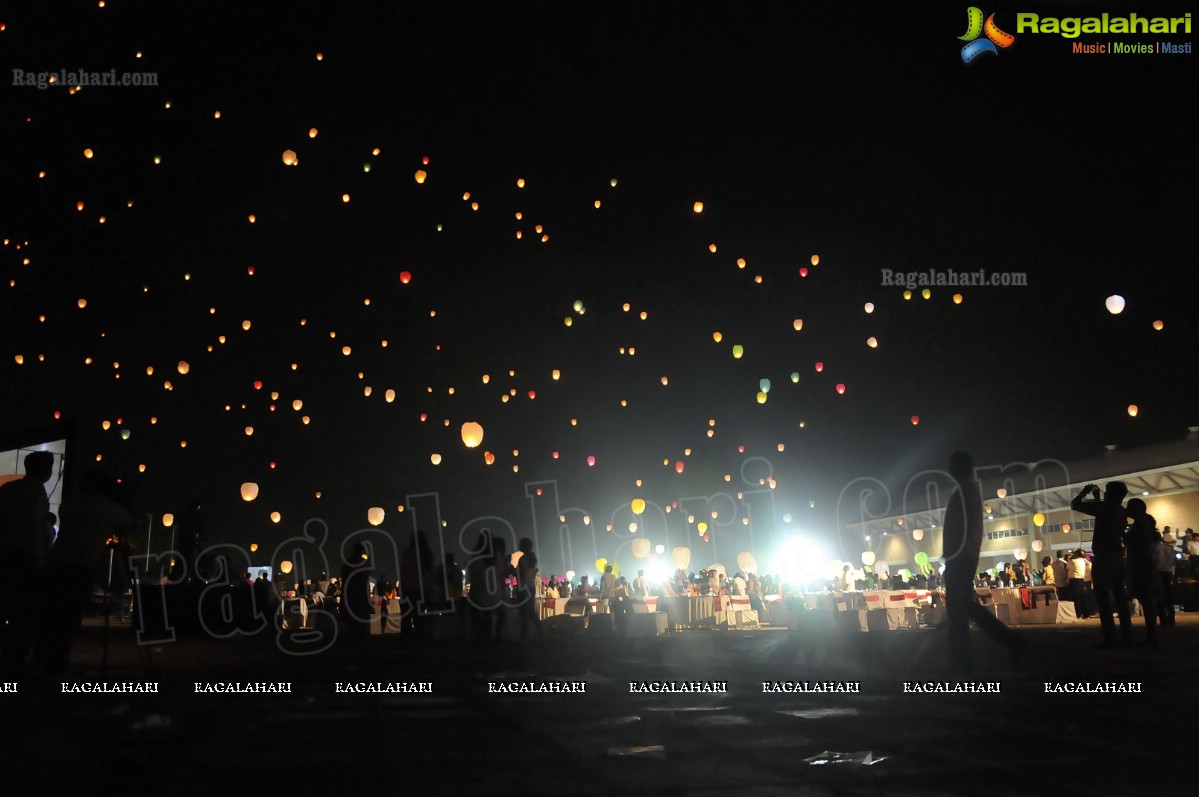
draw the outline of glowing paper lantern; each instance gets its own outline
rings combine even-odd
[[[867,339],[866,344],[867,342],[868,347],[873,348],[877,348],[878,342],[875,337],[872,336]]]
[[[483,427],[477,422],[470,421],[462,424],[461,431],[461,435],[464,445],[469,448],[475,448],[482,442],[484,435]]]
[[[1046,519],[1043,513],[1038,512],[1033,515],[1033,522],[1036,527],[1042,527],[1045,523]]]
[[[288,560],[283,560],[280,564],[279,568],[281,573],[286,574],[290,574],[293,569],[293,563]]]
[[[1031,547],[1034,552],[1038,552],[1042,551],[1043,547],[1043,540],[1038,539],[1031,542]]]
[[[1161,320],[1155,320],[1152,325],[1153,329],[1157,331],[1160,331],[1164,329],[1164,322]]]
[[[800,379],[800,374],[797,372],[791,372],[790,378],[793,383],[798,383]]]
[[[1071,529],[1071,525],[1068,523],[1063,523],[1061,527],[1062,533],[1068,533]]]
[[[768,393],[771,388],[771,380],[767,378],[764,378],[760,380],[759,386],[761,391]]]
[[[996,492],[998,498],[1002,499],[1006,497],[1008,491],[1004,488],[998,488]]]
[[[190,368],[189,363],[181,360],[177,365],[177,370],[180,375],[185,375],[189,372]]]
[[[872,551],[864,551],[861,556],[862,563],[866,566],[870,566],[874,564],[876,560],[876,554]]]
[[[630,507],[632,512],[637,515],[641,515],[646,509],[646,502],[640,498],[636,498],[632,500]]]
[[[800,317],[793,320],[793,329],[796,331],[801,331],[803,327],[803,321]]]
[[[868,314],[874,313],[875,306],[872,302],[867,302],[864,306],[864,311]]]
[[[1139,409],[1136,404],[1130,404],[1127,408],[1128,415],[1132,417],[1136,417],[1138,415]]]
[[[910,419],[911,424],[915,426],[919,424],[920,420],[919,416],[913,415]]]
[[[918,528],[913,531],[913,538],[918,541],[924,539],[924,530]]]
[[[739,359],[743,356],[744,350],[743,345],[737,344],[732,347],[732,353],[734,358]]]
[[[593,467],[596,463],[596,457],[593,455],[589,455],[586,460],[589,467]]]
[[[693,205],[693,212],[697,213],[702,213],[704,206],[702,202],[696,201]]]
[[[298,159],[296,154],[293,150],[287,149],[282,154],[282,162],[287,166],[294,166],[298,164]]]
[[[162,517],[162,523],[163,527],[168,528],[172,526],[174,521],[174,516],[170,513],[165,513]]]
[[[756,557],[751,553],[747,551],[742,551],[737,558],[737,564],[740,571],[747,573],[753,573],[757,572],[757,564]]]
[[[818,254],[813,254],[810,259],[810,262],[813,267],[817,266],[820,262],[820,258]]]
[[[271,521],[276,524],[281,521],[281,513],[277,511],[272,511],[269,516]]]
[[[595,562],[595,567],[597,572],[603,573],[606,565],[608,564],[608,560],[603,557],[599,557]]]
[[[836,392],[839,394],[844,394],[846,390],[846,386],[842,383],[838,383],[836,386]]]
[[[1014,554],[1017,560],[1022,560],[1027,559],[1028,553],[1027,549],[1022,547],[1017,549]]]
[[[954,304],[961,304],[963,300],[963,295],[959,293],[955,293],[952,297]]]
[[[423,170],[417,170],[414,175],[414,179],[418,184],[422,184],[426,181],[427,173]]]
[[[723,337],[722,333],[719,331],[714,331],[712,335],[714,342],[719,343],[722,341]]]
[[[431,463],[435,466],[440,465],[442,461],[442,455],[439,453],[433,453],[430,457]]]
[[[685,464],[683,460],[679,460],[675,462],[675,467],[676,473],[680,474],[684,472],[685,468]]]
[[[1126,303],[1124,298],[1119,295],[1111,295],[1105,299],[1105,306],[1109,313],[1114,314],[1112,315],[1120,314],[1125,308]]]
[[[672,560],[676,569],[686,570],[690,563],[691,557],[691,551],[689,548],[680,546],[673,549],[672,554]]]
[[[249,547],[250,552],[252,553],[257,551],[259,547],[257,543],[251,543]]]
[[[768,399],[768,394],[763,391],[757,393],[756,397],[757,403],[761,404],[765,404]]]
[[[814,367],[816,372],[822,372],[824,368],[824,363],[821,361],[816,362]]]
[[[383,522],[385,515],[385,510],[381,507],[376,506],[368,509],[367,515],[368,523],[373,526],[379,526]]]
[[[634,557],[638,559],[643,559],[647,558],[651,550],[652,545],[651,541],[645,538],[639,538],[633,540],[631,544],[631,551]]]
[[[251,482],[246,482],[241,485],[240,492],[243,501],[250,502],[256,499],[259,493],[259,484]]]

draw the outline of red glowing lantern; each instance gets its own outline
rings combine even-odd
[[[412,277],[411,273],[405,270],[400,272],[400,280],[402,284],[407,284],[411,281]]]

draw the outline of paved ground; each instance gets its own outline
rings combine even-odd
[[[1198,701],[1199,615],[1183,615],[1156,650],[1092,651],[1098,623],[1018,629],[1031,644],[1019,665],[976,632],[972,636],[979,663],[973,679],[1002,682],[1001,694],[903,694],[904,680],[961,680],[945,670],[944,631],[920,630],[885,633],[692,632],[653,639],[559,635],[537,644],[479,648],[446,642],[417,645],[399,637],[372,638],[366,645],[301,658],[280,652],[273,639],[187,640],[138,648],[128,625],[111,629],[107,673],[100,672],[102,628],[89,623],[76,648],[69,680],[153,680],[161,683],[158,695],[66,695],[57,682],[0,696],[6,769],[34,794],[70,784],[73,794],[221,794],[251,790],[290,794],[639,795],[1007,795],[1017,793],[1150,795],[1193,792],[1192,728]],[[518,679],[586,680],[586,694],[488,695],[487,682]],[[762,694],[764,680],[860,680],[861,694],[804,695]],[[727,694],[630,695],[629,680],[727,680]],[[291,695],[194,695],[194,681],[291,681]],[[336,681],[432,681],[433,694],[351,695],[334,693]],[[1045,681],[1136,681],[1142,694],[1045,694]],[[816,764],[826,752],[847,753],[860,763]]]

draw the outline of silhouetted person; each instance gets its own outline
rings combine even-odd
[[[106,540],[113,536],[125,538],[136,525],[135,517],[115,500],[115,480],[102,470],[95,469],[88,472],[81,480],[79,490],[64,502],[59,535],[49,554],[43,610],[38,620],[35,662],[50,674],[60,674],[66,670],[71,645],[79,627],[83,608],[91,592],[97,568],[107,561],[105,554]]]
[[[7,580],[0,606],[0,674],[9,680],[23,680],[26,663],[32,644],[40,578],[53,533],[49,520],[49,500],[44,487],[53,474],[54,455],[49,452],[39,451],[28,454],[24,460],[26,474],[22,478],[9,481],[0,486],[0,570]]]
[[[346,637],[349,642],[360,642],[369,638],[372,613],[370,590],[370,581],[371,569],[365,545],[359,543],[354,548],[347,563],[343,566],[341,614],[347,631]]]
[[[1155,544],[1156,523],[1154,518],[1146,512],[1146,505],[1139,497],[1128,501],[1127,512],[1132,521],[1124,537],[1127,550],[1129,582],[1133,596],[1140,602],[1147,633],[1144,645],[1157,647],[1157,628],[1158,602],[1163,598],[1162,586],[1153,552]]]
[[[486,641],[490,635],[490,612],[499,601],[499,591],[494,581],[492,538],[489,530],[483,530],[478,536],[476,546],[467,565],[467,579],[469,586],[467,597],[467,605],[470,618],[469,628],[473,639],[477,642]]]
[[[1025,641],[974,600],[974,577],[977,570],[983,534],[983,507],[971,457],[962,451],[950,456],[949,471],[956,483],[945,510],[943,537],[946,567],[944,576],[951,651],[954,663],[960,670],[967,671],[971,667],[969,625],[971,620],[987,635],[1009,648],[1014,661],[1018,659],[1026,645]]]
[[[1162,599],[1159,603],[1159,619],[1163,626],[1175,626],[1174,593],[1174,571],[1176,564],[1175,549],[1171,544],[1155,531],[1155,544],[1153,552],[1159,578],[1162,584]]]
[[[517,548],[522,554],[517,564],[517,581],[519,608],[521,623],[521,640],[527,640],[528,629],[531,625],[538,640],[542,639],[542,631],[537,600],[537,586],[534,582],[537,578],[537,558],[533,550],[533,544],[530,538],[522,538]]]
[[[1125,591],[1126,574],[1123,545],[1123,538],[1126,525],[1126,513],[1122,503],[1128,491],[1124,482],[1108,482],[1101,501],[1099,488],[1093,484],[1087,484],[1071,503],[1072,510],[1095,517],[1092,541],[1092,583],[1099,610],[1104,640],[1097,647],[1111,648],[1117,645],[1112,614],[1114,610],[1119,616],[1122,645],[1131,645],[1132,631],[1130,610]],[[1084,500],[1089,493],[1094,493],[1095,500]],[[1076,598],[1076,605],[1084,594]]]
[[[176,537],[180,550],[183,565],[186,569],[188,581],[194,583],[206,580],[207,564],[200,562],[208,546],[204,519],[201,508],[201,501],[197,498],[192,498],[186,511],[177,521]]]
[[[414,640],[423,637],[424,627],[420,614],[425,607],[425,596],[430,587],[434,566],[434,558],[424,531],[415,530],[411,544],[401,553],[400,568],[400,592],[402,597],[403,629],[410,631]]]
[[[252,594],[256,610],[268,619],[268,628],[273,627],[272,619],[274,614],[278,613],[280,599],[272,583],[267,576],[267,571],[261,570],[252,585]]]
[[[497,600],[489,613],[490,617],[489,623],[491,640],[498,643],[503,641],[508,604],[504,599],[507,595],[507,582],[515,573],[510,561],[510,557],[506,550],[506,543],[503,537],[498,536],[493,539],[494,557],[491,564],[497,591]]]

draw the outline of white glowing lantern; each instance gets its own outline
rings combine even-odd
[[[1007,495],[1007,490],[1004,488],[999,488],[996,492],[997,497],[1001,499],[1005,498]]]
[[[279,568],[281,573],[286,574],[290,574],[293,569],[293,563],[289,560],[283,560],[280,564]]]
[[[474,448],[480,445],[484,436],[484,430],[481,424],[471,421],[462,424],[461,431],[462,440],[465,446],[469,448]]]
[[[690,563],[691,557],[691,551],[689,548],[680,546],[673,549],[672,554],[673,563],[676,569],[686,570]]]
[[[270,520],[274,523],[278,524],[281,520],[281,513],[277,511],[272,511],[270,514]]]
[[[1039,539],[1031,542],[1031,547],[1034,552],[1038,552],[1042,551],[1043,547],[1043,541]]]
[[[1105,306],[1109,313],[1114,315],[1119,314],[1125,309],[1126,301],[1121,295],[1111,295],[1106,298],[1105,302]]]
[[[251,482],[246,482],[241,485],[240,491],[243,501],[249,502],[255,500],[259,493],[259,487],[257,483]]]
[[[758,568],[758,564],[755,556],[751,553],[747,551],[742,551],[737,558],[738,569],[743,572],[748,573],[756,573]]]
[[[1027,549],[1023,548],[1019,548],[1015,551],[1014,555],[1017,560],[1023,560],[1027,559],[1028,555]]]
[[[918,528],[913,531],[913,538],[918,541],[924,539],[924,530]]]
[[[639,538],[633,540],[631,544],[631,550],[634,557],[638,559],[645,559],[649,554],[652,546],[651,541],[645,538]]]
[[[872,551],[864,551],[861,556],[862,563],[866,566],[872,566],[876,560],[876,554]]]
[[[385,515],[385,510],[381,507],[376,506],[368,509],[367,515],[368,523],[373,526],[379,526],[383,522]]]
[[[439,453],[435,453],[430,456],[430,460],[433,465],[438,466],[442,461],[442,455]]]
[[[665,552],[665,546],[661,544],[657,544],[654,549],[656,554],[661,555]]]

